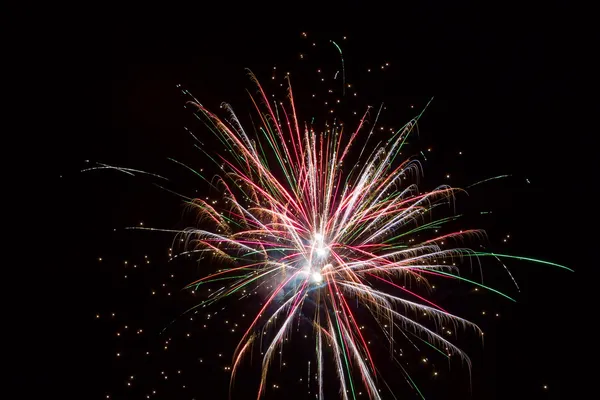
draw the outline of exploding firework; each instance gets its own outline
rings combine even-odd
[[[439,277],[465,281],[507,297],[503,294],[459,275],[459,267],[485,256],[499,258],[512,256],[480,252],[456,245],[468,239],[481,240],[484,231],[468,230],[436,235],[441,226],[455,220],[457,216],[438,217],[436,209],[453,202],[455,194],[462,190],[443,185],[429,192],[420,192],[414,180],[422,172],[418,159],[401,159],[400,152],[410,134],[416,129],[420,114],[395,132],[385,141],[368,146],[379,115],[368,107],[356,126],[349,133],[342,122],[334,120],[320,127],[299,121],[288,76],[288,102],[272,103],[256,78],[251,74],[259,95],[251,97],[260,121],[252,134],[248,133],[229,105],[222,106],[228,113],[228,119],[221,119],[192,97],[197,116],[204,120],[226,149],[227,157],[206,153],[222,171],[219,176],[207,182],[223,194],[223,200],[218,203],[189,198],[189,207],[202,218],[201,228],[176,231],[187,244],[185,253],[214,257],[224,268],[187,285],[191,289],[216,281],[227,284],[193,308],[208,305],[235,294],[259,287],[266,291],[264,303],[243,335],[234,353],[231,378],[232,382],[245,356],[252,352],[253,344],[259,342],[263,347],[262,368],[258,397],[264,394],[270,366],[289,335],[295,322],[311,325],[314,332],[318,396],[323,399],[323,371],[326,358],[332,359],[337,375],[342,399],[354,398],[358,377],[371,399],[381,399],[380,390],[377,386],[378,368],[363,334],[360,319],[368,315],[382,331],[391,347],[399,337],[419,338],[448,357],[457,355],[470,366],[467,356],[440,333],[441,326],[469,327],[482,334],[476,325],[448,312],[422,295],[408,289],[410,283],[429,289],[431,277]],[[95,169],[116,169],[129,174],[144,172],[101,164]]]
[[[250,75],[258,90],[257,98],[251,97],[261,121],[254,135],[248,134],[229,105],[221,106],[230,114],[227,120],[219,118],[195,99],[190,102],[227,149],[228,157],[212,158],[223,172],[211,185],[222,191],[225,207],[220,207],[200,199],[191,200],[190,205],[213,229],[189,229],[181,233],[193,252],[209,254],[221,260],[228,267],[188,285],[195,290],[201,285],[218,280],[230,283],[197,306],[204,306],[251,287],[268,287],[266,299],[236,348],[232,366],[232,382],[244,356],[251,352],[253,342],[266,340],[258,398],[264,393],[270,365],[297,320],[312,325],[315,338],[319,398],[323,397],[323,365],[325,356],[334,358],[342,398],[354,397],[355,379],[358,375],[370,398],[381,399],[376,383],[378,370],[361,330],[356,311],[357,306],[370,313],[392,346],[397,334],[417,336],[448,356],[457,355],[469,364],[465,354],[438,332],[440,327],[458,325],[480,332],[477,326],[445,310],[426,298],[408,289],[407,281],[428,287],[428,279],[435,276],[462,280],[457,271],[463,261],[484,256],[503,257],[497,254],[477,252],[452,245],[468,237],[481,238],[485,233],[477,230],[465,230],[417,241],[418,234],[433,232],[456,217],[437,218],[432,214],[435,208],[451,202],[458,189],[444,185],[422,194],[413,182],[421,167],[417,159],[400,159],[399,154],[407,138],[416,127],[419,117],[413,119],[382,143],[366,147],[374,128],[359,148],[357,139],[366,129],[368,118],[379,116],[368,108],[355,128],[347,134],[342,123],[334,120],[320,129],[298,119],[288,77],[288,103],[272,103],[256,78]]]

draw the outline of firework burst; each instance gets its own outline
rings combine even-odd
[[[382,398],[377,383],[378,369],[358,321],[370,314],[392,347],[396,337],[417,337],[447,356],[457,355],[470,366],[467,356],[441,334],[440,327],[470,327],[481,334],[477,326],[447,311],[422,295],[408,289],[410,283],[428,288],[430,277],[440,277],[466,281],[508,297],[501,293],[458,275],[458,267],[482,256],[513,257],[499,254],[476,252],[468,248],[455,246],[468,238],[483,239],[484,231],[466,230],[435,236],[439,228],[458,216],[437,217],[436,208],[452,203],[458,189],[443,185],[422,194],[414,182],[422,170],[418,159],[400,159],[399,154],[408,137],[416,128],[420,114],[383,141],[367,147],[379,115],[368,107],[357,125],[349,133],[341,122],[334,120],[319,129],[298,119],[288,76],[288,102],[271,102],[256,78],[250,74],[259,91],[251,98],[259,117],[259,123],[252,134],[247,132],[229,105],[222,105],[229,117],[222,120],[192,97],[197,116],[205,121],[226,149],[227,157],[206,153],[223,172],[208,183],[224,195],[219,204],[199,199],[189,199],[189,207],[201,218],[204,229],[192,228],[178,233],[187,245],[185,254],[210,255],[227,267],[187,285],[190,290],[217,280],[228,283],[194,308],[211,304],[226,297],[259,287],[267,290],[266,299],[243,335],[234,353],[231,378],[232,382],[245,356],[252,352],[253,344],[259,342],[263,345],[262,369],[258,397],[264,395],[270,364],[290,334],[295,321],[311,325],[314,331],[319,399],[323,397],[323,371],[326,357],[332,359],[338,377],[341,398],[354,398],[358,377],[371,400]],[[129,174],[144,172],[100,164],[96,169],[117,169]],[[359,145],[357,138],[368,132],[367,138]],[[427,240],[418,239],[428,233]]]
[[[396,331],[417,335],[449,355],[457,354],[468,363],[466,355],[436,331],[436,327],[453,324],[480,329],[473,324],[446,311],[431,301],[407,289],[405,282],[412,281],[427,286],[429,277],[441,276],[459,279],[456,267],[465,256],[483,255],[466,248],[448,247],[448,243],[467,236],[484,235],[481,231],[471,230],[447,234],[419,242],[415,241],[415,233],[435,229],[455,218],[433,219],[432,209],[451,202],[457,190],[445,185],[421,194],[412,179],[420,173],[420,163],[414,159],[399,160],[398,156],[407,138],[416,128],[418,117],[410,121],[387,140],[367,150],[366,143],[355,157],[358,136],[365,131],[372,110],[367,109],[354,130],[347,134],[342,123],[334,121],[321,129],[299,122],[290,83],[287,103],[271,103],[259,82],[251,75],[258,89],[258,98],[251,97],[260,117],[257,136],[248,134],[229,105],[222,105],[229,113],[228,120],[222,120],[195,100],[191,102],[227,149],[230,156],[214,159],[223,172],[214,185],[221,189],[227,207],[219,209],[199,198],[190,203],[197,213],[213,224],[213,230],[192,229],[185,232],[186,239],[196,252],[208,252],[228,263],[228,268],[189,284],[190,289],[212,281],[230,278],[231,283],[209,299],[211,303],[253,285],[263,285],[271,288],[262,308],[253,320],[234,353],[232,382],[243,358],[251,350],[253,342],[261,339],[267,325],[273,329],[264,353],[258,398],[264,393],[269,367],[275,354],[289,334],[294,320],[308,321],[314,327],[319,394],[323,398],[324,344],[329,345],[339,380],[341,397],[354,396],[356,370],[371,399],[381,398],[376,384],[377,368],[358,323],[354,304],[369,312],[378,323],[392,346]],[[421,321],[417,315],[429,319],[431,323]]]

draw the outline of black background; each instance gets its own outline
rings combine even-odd
[[[182,128],[193,122],[176,85],[181,83],[210,108],[225,100],[246,115],[251,108],[244,89],[252,88],[243,68],[250,67],[269,90],[277,90],[269,81],[273,65],[297,68],[303,30],[326,46],[330,37],[342,44],[348,77],[352,77],[363,105],[388,105],[384,125],[402,124],[432,96],[436,96],[423,118],[412,152],[433,148],[425,167],[424,187],[443,182],[446,172],[452,175],[451,183],[461,186],[506,172],[514,177],[475,188],[463,206],[470,212],[493,210],[493,215],[465,220],[469,227],[486,227],[492,245],[508,253],[536,257],[572,267],[575,273],[524,263],[508,263],[522,289],[516,293],[503,273],[491,273],[487,282],[516,296],[516,304],[489,294],[475,294],[461,286],[455,294],[441,292],[440,299],[450,310],[481,325],[486,333],[485,345],[469,335],[462,341],[473,360],[472,390],[467,369],[456,362],[446,377],[433,382],[427,373],[415,372],[426,398],[573,398],[581,387],[582,371],[591,367],[589,351],[593,337],[587,313],[591,296],[580,287],[595,265],[591,253],[595,231],[593,126],[581,123],[593,101],[585,77],[588,34],[582,14],[560,2],[525,8],[504,4],[480,6],[443,5],[433,2],[397,8],[383,4],[355,2],[322,6],[311,3],[238,6],[208,6],[182,7],[172,14],[146,7],[89,11],[61,26],[62,17],[36,38],[48,67],[34,69],[54,87],[35,94],[33,115],[48,102],[50,130],[41,138],[48,161],[41,170],[45,212],[36,213],[36,233],[32,238],[44,252],[25,273],[25,305],[13,322],[19,327],[17,381],[23,389],[72,394],[86,398],[142,398],[158,384],[160,370],[185,372],[179,381],[161,382],[158,398],[226,398],[228,379],[219,363],[198,370],[197,354],[231,351],[235,342],[216,330],[196,342],[174,337],[169,356],[158,357],[150,366],[141,356],[115,361],[114,352],[161,348],[160,330],[192,301],[180,295],[148,300],[148,289],[169,278],[164,262],[171,238],[121,230],[138,223],[167,228],[189,224],[179,200],[153,187],[147,179],[132,178],[115,172],[79,173],[87,160],[149,170],[174,179],[173,188],[204,193],[205,185],[184,174],[166,160],[171,156],[201,168],[205,163]],[[122,260],[140,258],[149,253],[158,264],[123,281]],[[398,371],[383,361],[382,372],[398,387],[397,398],[419,398],[403,382]],[[320,50],[307,62],[335,70],[339,61],[334,48]],[[291,368],[294,383],[282,385],[288,398],[308,398],[305,390],[294,390],[295,378],[306,375],[304,364]],[[237,384],[234,398],[253,398],[256,384],[250,372]],[[296,97],[308,100],[313,77],[301,72],[294,86]],[[145,339],[114,339],[123,324],[144,328]],[[195,266],[178,271],[173,293],[201,273]],[[365,68],[389,61],[391,68],[373,79],[364,73]],[[482,309],[501,313],[501,319],[482,318]],[[136,376],[132,389],[125,385],[130,374]],[[103,320],[114,311],[119,320]],[[508,245],[501,243],[506,234],[512,235]],[[307,114],[320,108],[306,106]],[[107,261],[98,266],[98,255]],[[347,45],[339,39],[347,34]]]

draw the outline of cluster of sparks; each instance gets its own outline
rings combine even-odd
[[[409,283],[429,287],[428,278],[439,277],[462,280],[486,287],[458,275],[458,266],[466,259],[502,255],[478,252],[452,245],[469,236],[482,237],[484,233],[475,229],[449,233],[419,242],[414,239],[417,233],[434,232],[457,217],[434,218],[432,211],[439,206],[451,204],[458,189],[444,185],[422,194],[413,182],[421,169],[418,160],[397,157],[407,138],[416,128],[418,116],[396,131],[385,141],[368,147],[369,137],[358,148],[357,142],[374,113],[368,107],[355,130],[345,132],[343,124],[334,120],[322,130],[298,120],[290,83],[288,87],[288,103],[272,102],[252,74],[259,96],[251,97],[261,120],[254,134],[248,134],[229,105],[222,105],[230,114],[224,121],[193,98],[192,105],[197,108],[197,116],[205,121],[226,148],[229,157],[211,157],[224,173],[208,183],[223,192],[226,206],[219,207],[201,199],[190,199],[189,204],[213,229],[189,229],[179,233],[190,247],[186,252],[212,255],[227,267],[187,285],[196,291],[200,285],[218,281],[227,283],[195,307],[206,306],[235,293],[245,293],[249,287],[263,287],[268,291],[265,302],[244,333],[234,354],[231,370],[232,383],[244,358],[258,341],[263,349],[262,368],[258,397],[264,395],[270,365],[291,333],[295,321],[311,324],[314,330],[319,398],[323,398],[323,370],[326,356],[332,358],[336,368],[342,399],[355,398],[357,375],[370,398],[381,399],[377,366],[362,334],[358,314],[369,314],[379,324],[392,347],[397,332],[419,338],[447,356],[458,355],[469,364],[467,356],[439,333],[442,326],[469,326],[482,335],[477,326],[448,312],[428,299],[408,289]]]

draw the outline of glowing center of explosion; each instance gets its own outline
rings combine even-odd
[[[323,278],[321,274],[321,273],[316,271],[312,273],[312,278],[313,282],[318,283],[322,282]]]
[[[320,257],[324,257],[327,253],[327,249],[324,244],[324,237],[321,233],[316,233],[314,236],[314,243],[317,247],[315,251],[316,255]]]
[[[315,283],[321,283],[323,280],[323,276],[320,271],[322,271],[328,267],[331,267],[331,264],[327,264],[323,269],[319,268],[318,270],[313,269],[310,264],[308,264],[302,269],[301,273],[305,276],[310,276],[311,281]]]

